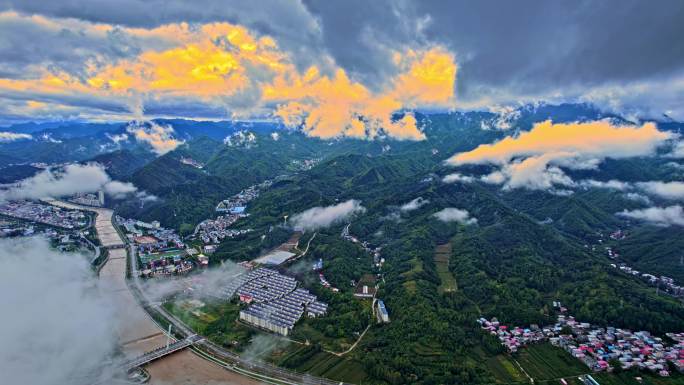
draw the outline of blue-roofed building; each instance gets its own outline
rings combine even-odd
[[[377,303],[377,314],[378,322],[384,323],[388,323],[389,321],[389,315],[387,311],[384,303],[382,300],[378,300]]]
[[[237,206],[230,208],[229,212],[232,214],[243,214],[245,211],[246,207],[244,206]]]

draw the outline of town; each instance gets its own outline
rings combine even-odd
[[[266,268],[257,268],[239,276],[219,291],[219,296],[223,299],[229,300],[237,296],[242,303],[250,306],[240,311],[239,319],[254,326],[287,336],[305,312],[310,317],[323,316],[327,311],[327,304],[317,301],[316,297],[303,288],[298,288],[298,283],[294,278],[281,274],[274,270]]]
[[[240,219],[246,217],[246,204],[257,197],[261,190],[268,188],[273,182],[268,180],[259,184],[251,186],[245,189],[231,197],[222,201],[216,206],[215,211],[223,214],[214,219],[206,219],[198,224],[189,239],[199,238],[205,244],[218,244],[221,240],[238,236],[254,231],[251,229],[230,229],[231,226]]]
[[[248,216],[241,211],[239,212],[232,213],[225,215],[220,215],[215,219],[206,219],[197,225],[195,232],[204,244],[217,244],[225,238],[231,238],[251,232],[251,229],[230,229],[229,227],[234,224],[237,220],[246,216]]]
[[[477,322],[483,330],[498,338],[501,344],[511,353],[515,353],[525,346],[537,343],[548,342],[563,349],[583,363],[592,370],[597,372],[604,371],[624,370],[632,368],[648,371],[663,377],[669,376],[672,368],[684,374],[684,333],[667,333],[666,337],[671,343],[646,331],[633,332],[627,329],[612,327],[602,327],[578,321],[572,316],[565,314],[567,310],[554,300],[554,305],[560,312],[554,325],[540,327],[534,324],[527,327],[508,327],[495,319],[478,318]]]
[[[202,255],[193,256],[194,252],[189,252],[185,249],[186,245],[174,230],[163,228],[157,220],[149,223],[133,219],[126,219],[116,215],[115,220],[118,226],[123,229],[127,238],[137,249],[141,265],[141,276],[146,278],[170,276],[189,273],[197,264],[204,267],[208,266],[208,259]]]
[[[638,277],[644,280],[653,286],[655,286],[658,291],[662,290],[666,293],[675,297],[680,297],[684,296],[684,287],[680,286],[675,283],[674,279],[666,276],[657,276],[650,274],[641,272],[622,263],[619,264],[611,263],[610,266],[632,276]]]
[[[73,229],[82,228],[88,225],[89,221],[88,217],[81,211],[75,210],[69,210],[47,204],[40,203],[29,201],[21,200],[19,201],[12,201],[0,204],[0,215],[26,220],[67,229]]]

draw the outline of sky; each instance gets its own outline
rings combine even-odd
[[[178,117],[196,119],[277,119],[320,137],[347,136],[374,137],[384,133],[400,139],[417,140],[424,138],[411,112],[417,109],[497,109],[529,102],[588,102],[633,118],[684,118],[684,45],[679,42],[684,33],[684,3],[673,0],[649,2],[631,0],[554,2],[550,1],[329,1],[269,0],[254,2],[215,0],[123,0],[115,2],[100,0],[0,0],[0,119],[6,123],[33,120],[126,120],[156,117]],[[396,111],[407,112],[399,119],[391,119]]]

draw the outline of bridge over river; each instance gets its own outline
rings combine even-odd
[[[103,247],[109,250],[108,259],[100,271],[101,286],[112,299],[117,309],[118,320],[116,333],[122,350],[129,364],[160,347],[165,347],[167,342],[165,331],[149,316],[136,299],[126,281],[127,251],[125,247],[126,243],[112,223],[113,211],[105,208],[89,207],[61,201],[52,200],[47,202],[61,207],[95,212],[97,215],[95,225],[98,237]],[[167,354],[146,362],[145,368],[151,376],[150,383],[162,385],[199,384],[218,382],[241,385],[249,385],[262,384],[267,382],[254,380],[246,376],[227,370],[219,365],[198,356],[184,346],[171,354]]]
[[[204,384],[218,382],[239,385],[268,384],[277,384],[297,385],[302,384],[337,385],[341,383],[305,374],[298,373],[257,360],[248,361],[196,335],[185,325],[167,312],[160,306],[151,304],[139,290],[139,282],[134,277],[129,288],[126,276],[127,254],[126,241],[114,226],[112,221],[113,211],[105,208],[83,206],[67,202],[53,200],[48,203],[67,208],[92,211],[97,214],[95,225],[102,247],[108,249],[108,259],[100,271],[100,279],[107,292],[113,297],[119,317],[117,334],[127,361],[121,366],[122,370],[130,370],[144,365],[151,377],[150,383],[159,385]],[[169,338],[161,326],[152,319],[141,303],[158,313],[175,328],[176,334],[185,337],[168,344]],[[137,266],[131,262],[132,276],[136,277]],[[131,246],[128,250],[135,257],[135,249]]]

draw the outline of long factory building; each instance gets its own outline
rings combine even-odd
[[[240,320],[264,329],[287,336],[291,331],[298,320],[304,315],[311,317],[323,316],[327,311],[327,304],[317,301],[317,297],[304,288],[297,288],[297,282],[294,278],[283,275],[274,270],[265,268],[259,268],[241,276],[223,289],[222,294],[228,298],[238,295],[241,302],[249,304],[247,308],[241,310],[239,316]]]

